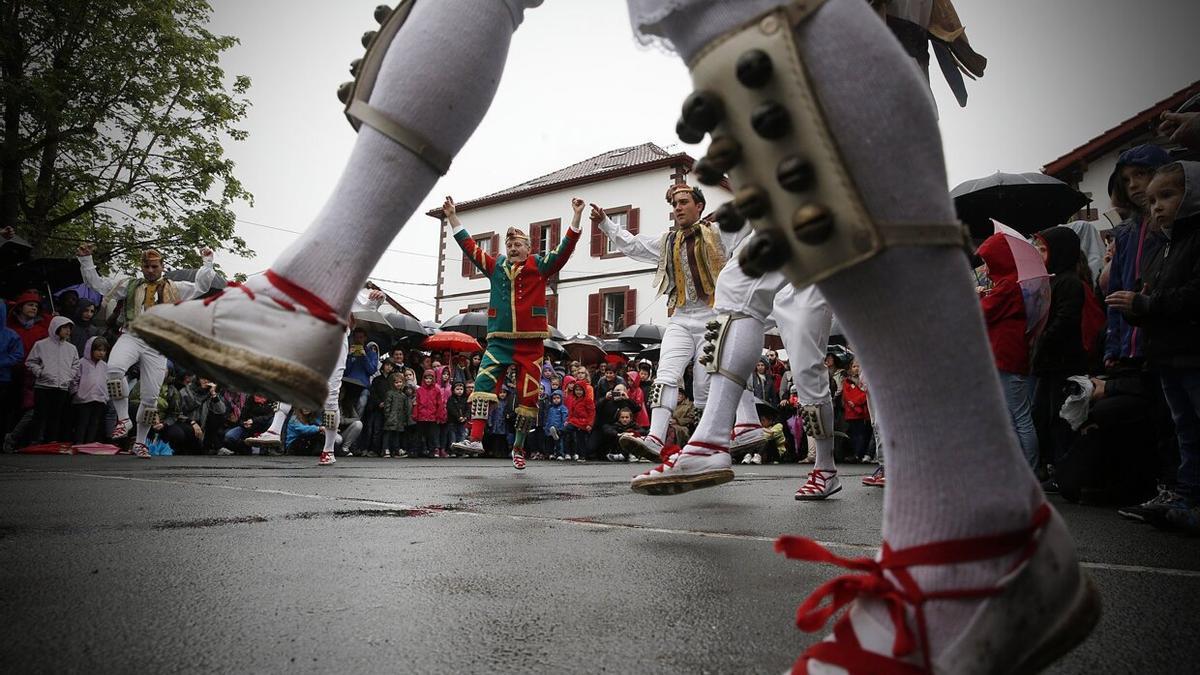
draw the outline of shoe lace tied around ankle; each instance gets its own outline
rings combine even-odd
[[[796,624],[804,632],[817,632],[839,611],[861,596],[875,598],[885,604],[895,631],[891,658],[862,649],[854,632],[848,611],[834,626],[834,640],[817,643],[804,652],[793,665],[792,673],[805,673],[810,659],[839,666],[851,673],[933,673],[924,609],[924,604],[932,600],[979,598],[1000,594],[1008,582],[1035,552],[1040,534],[1049,520],[1051,512],[1048,504],[1042,504],[1035,512],[1029,526],[1017,531],[995,535],[927,544],[897,551],[884,542],[879,558],[846,558],[835,555],[814,540],[784,535],[776,540],[774,549],[791,559],[829,563],[858,572],[837,577],[817,588],[798,608]],[[918,585],[907,568],[923,566],[960,564],[1001,557],[1020,552],[1011,567],[994,586],[925,592]],[[911,655],[919,647],[924,669],[898,659]],[[914,608],[917,632],[915,636],[907,620],[907,606]]]
[[[336,325],[345,323],[331,307],[321,299],[282,276],[268,270],[266,276],[269,282],[281,291],[296,301],[307,313],[321,321]],[[226,292],[232,289],[237,289],[247,294],[252,302],[257,296],[249,287],[242,283],[234,281],[228,281],[224,289],[203,299],[203,305],[208,305],[224,296]],[[294,312],[298,310],[295,303],[276,298],[269,298],[284,309]]]

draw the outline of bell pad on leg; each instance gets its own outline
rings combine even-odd
[[[327,429],[337,430],[337,418],[338,412],[335,410],[324,410],[322,416],[322,425]]]
[[[750,220],[757,233],[738,256],[743,271],[754,276],[779,268],[795,286],[808,286],[873,257],[889,246],[966,246],[966,229],[959,223],[886,224],[872,221],[829,127],[794,40],[793,30],[823,4],[823,0],[797,0],[713,41],[689,63],[695,90],[685,103],[683,122],[691,128],[712,133],[709,155],[695,165],[702,183],[728,173],[735,187],[734,208]]]
[[[800,407],[800,413],[806,434],[817,440],[823,440],[833,438],[833,429],[825,429],[820,412],[821,405],[804,405]]]
[[[724,363],[728,360],[727,352],[730,347],[727,340],[730,325],[736,320],[750,318],[745,315],[730,313],[723,313],[706,323],[705,341],[699,363],[704,366],[706,372],[721,375],[743,388],[747,385],[746,374],[737,374],[723,367]]]
[[[106,381],[106,387],[108,395],[110,399],[124,399],[128,398],[128,385],[125,378],[119,379],[111,379]]]

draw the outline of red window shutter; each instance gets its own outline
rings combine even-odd
[[[593,224],[591,227],[590,253],[592,257],[600,257],[604,255],[605,245],[604,236],[598,225]]]
[[[629,233],[635,235],[639,233],[639,223],[640,209],[636,208],[632,208],[628,213],[627,222],[628,224],[627,229]]]
[[[499,247],[500,237],[498,233],[493,233],[491,236],[490,244],[489,246],[491,255],[494,257],[498,255],[499,251]]]
[[[554,222],[551,227],[551,240],[550,245],[551,249],[556,248],[561,241],[561,234],[562,222],[560,218]]]
[[[471,306],[467,305],[469,306],[464,307],[459,310],[459,314],[463,314],[470,313],[472,310]]]
[[[530,243],[531,251],[536,254],[540,251],[541,235],[541,229],[540,224],[530,224],[529,229]]]
[[[630,289],[625,292],[625,304],[624,327],[632,326],[636,322],[637,313],[636,300],[637,289]]]
[[[593,293],[588,296],[588,328],[587,330],[589,335],[597,336],[601,335],[601,297],[599,293]]]
[[[546,297],[547,319],[549,325],[557,327],[558,319],[557,311],[558,297],[555,295],[551,295]]]
[[[462,252],[461,273],[463,277],[470,277],[474,269],[472,264],[468,255],[459,248],[460,252]]]

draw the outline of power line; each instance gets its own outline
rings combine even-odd
[[[298,235],[304,234],[302,232],[294,230],[247,220],[243,218],[236,218],[234,221],[271,230]],[[438,259],[437,255],[428,254],[391,248],[384,248],[385,251],[394,253],[414,256],[433,259]],[[456,258],[446,257],[445,259],[449,261],[460,262],[462,258]]]
[[[373,276],[369,276],[368,279],[374,280],[380,282],[404,285],[430,287],[436,287],[437,283],[416,282],[402,281]]]

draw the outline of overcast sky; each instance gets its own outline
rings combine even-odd
[[[1200,3],[1193,0],[957,0],[956,6],[974,47],[990,60],[984,79],[968,83],[970,102],[960,110],[935,68],[933,89],[939,105],[950,185],[995,171],[1032,171],[1200,77]],[[637,45],[631,35],[624,0],[550,0],[530,12],[514,37],[504,77],[487,118],[375,268],[373,278],[421,318],[432,318],[437,250],[437,222],[422,213],[440,204],[440,195],[453,193],[460,202],[513,185],[603,152],[648,141],[698,156],[704,147],[680,145],[673,131],[680,103],[690,90],[686,69],[675,56]],[[249,75],[251,108],[244,125],[250,139],[225,146],[237,165],[237,175],[254,195],[254,204],[237,203],[238,232],[259,255],[251,260],[220,253],[217,261],[229,272],[260,272],[307,226],[328,195],[355,138],[335,96],[337,84],[349,79],[348,63],[362,54],[361,33],[376,27],[371,15],[379,0],[213,0],[212,31],[241,39],[221,60],[228,75]]]

